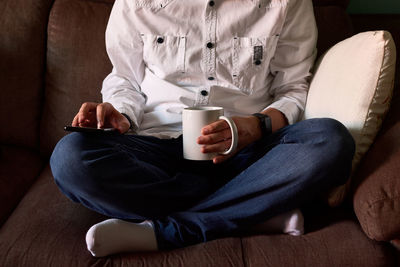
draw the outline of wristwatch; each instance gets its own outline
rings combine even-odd
[[[272,133],[272,129],[271,118],[267,115],[260,113],[255,113],[251,115],[254,116],[258,118],[259,120],[261,130],[263,138],[264,137],[269,135]]]

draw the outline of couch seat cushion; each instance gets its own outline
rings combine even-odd
[[[382,243],[370,240],[366,236],[352,213],[350,208],[341,207],[327,210],[323,206],[319,209],[309,210],[305,215],[306,234],[298,237],[282,235],[260,236],[251,237],[243,239],[243,256],[245,260],[245,266],[251,267],[262,266],[310,266],[315,267],[338,266],[361,266],[365,267],[386,266],[393,266],[396,261],[396,252],[389,243]]]
[[[6,220],[9,215],[38,176],[42,168],[42,161],[38,153],[27,149],[10,146],[0,146],[0,222],[0,226]]]
[[[175,266],[243,266],[240,238],[229,238],[176,250],[166,252],[134,253],[122,254],[104,258],[93,258],[87,250],[85,242],[85,235],[90,226],[106,218],[89,210],[78,204],[72,202],[60,193],[53,180],[49,166],[47,167],[38,180],[32,187],[15,211],[0,230],[0,266],[86,266]]]
[[[144,253],[127,253],[104,258],[93,258],[85,248],[85,234],[89,226],[106,218],[89,210],[78,204],[73,203],[60,193],[54,183],[48,166],[38,180],[31,188],[12,215],[0,230],[0,266],[155,266],[281,266],[293,266],[293,262],[301,266],[382,266],[393,261],[392,248],[370,240],[364,235],[352,214],[343,213],[343,209],[330,210],[326,212],[313,211],[314,215],[306,229],[309,233],[301,237],[295,237],[283,235],[263,235],[240,238],[227,238],[171,251]],[[306,224],[308,216],[306,212]]]

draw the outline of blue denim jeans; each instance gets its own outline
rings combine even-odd
[[[241,229],[260,223],[279,214],[299,207],[308,203],[334,186],[343,184],[349,176],[355,147],[352,137],[343,125],[333,119],[310,119],[288,126],[246,147],[226,162],[216,165],[209,161],[190,161],[183,158],[181,137],[176,139],[159,139],[154,137],[133,135],[71,133],[60,140],[53,153],[50,162],[55,181],[63,193],[71,199],[97,212],[111,217],[134,221],[149,219],[153,221],[159,249],[167,249],[181,247],[232,235]]]

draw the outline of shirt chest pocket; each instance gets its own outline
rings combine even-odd
[[[155,12],[157,12],[165,7],[175,0],[137,0],[133,2],[137,8],[144,8],[149,9]]]
[[[179,73],[183,73],[186,71],[185,64],[186,40],[186,36],[169,36],[146,34],[141,34],[143,42],[143,57],[144,61],[149,69],[155,73],[165,77],[174,74]]]
[[[232,76],[233,84],[246,94],[251,94],[256,89],[265,87],[265,83],[269,70],[269,63],[275,52],[279,35],[274,35],[269,37],[234,37],[232,41]]]

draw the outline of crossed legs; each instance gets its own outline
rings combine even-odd
[[[329,119],[316,119],[305,121],[283,128],[267,138],[249,146],[223,164],[215,165],[209,162],[194,162],[183,160],[181,139],[162,140],[152,137],[113,135],[105,136],[78,134],[70,134],[60,141],[52,155],[51,166],[57,184],[63,193],[73,200],[81,203],[91,209],[111,217],[125,220],[150,221],[135,226],[136,231],[127,231],[129,236],[139,235],[147,232],[146,236],[155,241],[145,248],[139,245],[145,243],[138,237],[132,237],[140,244],[126,250],[167,249],[186,246],[231,235],[244,228],[248,228],[295,209],[312,200],[319,194],[338,184],[345,182],[350,172],[354,148],[354,142],[345,127],[336,121]],[[113,225],[125,230],[126,223],[115,220]]]

